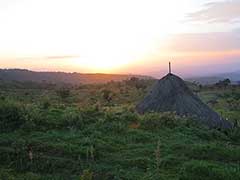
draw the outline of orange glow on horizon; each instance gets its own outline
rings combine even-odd
[[[200,52],[163,52],[156,54],[153,53],[152,56],[147,56],[143,59],[127,62],[129,61],[117,61],[112,63],[107,61],[104,62],[108,64],[99,64],[93,65],[91,61],[88,65],[81,66],[81,62],[80,57],[69,57],[69,59],[65,60],[58,59],[57,57],[52,58],[51,60],[42,58],[36,59],[32,58],[26,59],[22,58],[18,61],[14,61],[14,59],[9,59],[4,61],[0,66],[2,68],[21,68],[39,71],[62,71],[69,72],[92,73],[114,73],[135,74],[133,73],[142,74],[146,74],[152,71],[161,71],[167,70],[167,64],[169,60],[173,62],[173,66],[175,70],[184,67],[194,66],[195,67],[200,66],[206,64],[210,65],[219,64],[225,64],[229,62],[229,58],[234,56],[239,57],[240,55],[240,50],[228,50],[230,51]],[[44,67],[41,65],[44,64]],[[11,60],[13,63],[11,64]]]
[[[143,74],[152,71],[159,71],[160,68],[164,69],[168,61],[171,59],[176,66],[181,67],[190,65],[195,66],[206,64],[227,63],[231,57],[240,57],[240,48],[238,40],[239,33],[233,31],[236,26],[229,22],[221,23],[212,23],[189,21],[187,19],[188,15],[205,7],[203,6],[207,0],[195,1],[184,0],[180,1],[172,0],[165,1],[153,0],[123,0],[119,1],[105,0],[91,0],[87,1],[81,0],[49,0],[34,1],[30,0],[18,1],[10,1],[5,0],[0,2],[1,7],[0,16],[1,25],[0,32],[0,68],[20,68],[36,70],[93,73],[97,72],[102,73],[134,73]]]

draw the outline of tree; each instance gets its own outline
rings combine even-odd
[[[230,79],[225,79],[224,81],[223,79],[223,84],[225,87],[231,84],[231,83]]]
[[[225,88],[231,84],[231,83],[230,79],[226,78],[228,79],[220,80],[217,84],[216,82],[216,86],[221,87],[225,87]]]
[[[145,89],[147,87],[144,81],[145,80],[140,79],[136,77],[131,77],[130,79],[126,81],[126,84],[132,87],[134,87],[139,90],[140,89]]]

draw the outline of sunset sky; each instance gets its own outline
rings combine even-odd
[[[21,68],[42,71],[60,71],[90,73],[96,72],[107,73],[147,74],[158,77],[167,71],[167,62],[171,59],[173,66],[173,71],[184,76],[207,75],[222,72],[228,72],[240,70],[240,0],[0,0],[0,68]]]

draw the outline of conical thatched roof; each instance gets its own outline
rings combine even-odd
[[[139,113],[143,113],[152,111],[155,112],[161,112],[172,111],[181,116],[190,116],[195,117],[205,124],[210,127],[223,128],[230,128],[232,125],[228,121],[224,120],[215,112],[211,109],[198,98],[198,96],[194,95],[192,92],[181,78],[173,74],[170,73],[164,77],[156,82],[152,89],[148,94],[143,100],[143,101],[138,104],[136,108]]]

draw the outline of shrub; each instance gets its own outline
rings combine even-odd
[[[126,124],[123,123],[119,121],[114,121],[116,122],[107,122],[102,125],[102,128],[105,130],[103,131],[117,133],[121,133],[126,131],[126,126],[127,128]]]
[[[43,100],[42,104],[41,102],[41,107],[44,109],[50,109],[48,108],[52,105],[51,104],[49,100]]]
[[[65,88],[61,88],[63,89],[58,89],[56,92],[59,97],[63,100],[67,99],[70,95],[70,90]]]
[[[230,132],[228,136],[234,141],[236,142],[240,142],[240,127],[235,127],[237,128],[232,129],[232,131]]]
[[[112,99],[113,93],[111,90],[105,89],[103,90],[102,91],[102,95],[103,99],[109,103]]]
[[[80,180],[92,180],[93,178],[93,173],[89,170],[84,170],[82,176],[81,174]]]
[[[43,131],[51,129],[59,129],[65,126],[63,119],[61,117],[63,113],[64,112],[60,109],[56,109],[52,108],[48,109],[41,109],[36,106],[33,106],[29,105],[28,107],[27,105],[26,116],[26,122],[24,126],[24,130],[26,131],[37,130]]]
[[[205,159],[217,161],[228,162],[240,159],[240,148],[231,148],[231,146],[229,147],[223,147],[222,144],[216,144],[214,143],[210,144],[210,143],[206,145],[199,144],[195,144],[188,148],[188,150],[183,152],[186,156],[191,158],[192,159]]]
[[[176,126],[177,124],[177,120],[175,114],[167,113],[158,114],[160,113],[148,113],[144,115],[143,116],[141,122],[141,127],[144,129],[158,129],[164,127],[169,127],[171,128]]]
[[[24,129],[24,131],[29,131],[38,130],[42,130],[46,129],[47,128],[44,128],[48,126],[46,122],[46,118],[41,109],[40,109],[36,106],[32,105],[28,105],[27,107],[26,105],[26,121],[23,127]],[[47,114],[47,109],[46,112]]]
[[[84,124],[84,122],[83,118],[79,112],[71,110],[69,110],[63,113],[65,114],[62,115],[62,119],[64,122],[64,126],[71,129],[79,129],[83,128]]]
[[[16,179],[12,174],[11,170],[5,169],[0,169],[0,179],[3,180],[15,180]]]
[[[38,175],[31,172],[28,172],[26,173],[20,177],[19,178],[19,179],[26,180],[41,180],[42,178]]]
[[[25,114],[24,107],[23,107],[19,104],[14,103],[6,101],[2,101],[1,103],[0,101],[0,128],[2,132],[6,132],[13,131],[21,127],[25,122]]]
[[[89,107],[85,109],[80,110],[79,112],[81,115],[84,122],[84,124],[88,124],[95,123],[99,120],[98,119],[104,116],[104,113],[97,108],[96,106],[91,106],[93,107]]]
[[[139,122],[139,118],[138,114],[137,114],[133,112],[125,111],[127,112],[122,113],[120,119],[121,117],[122,121],[131,123],[135,123]]]
[[[192,161],[185,163],[182,169],[181,174],[180,180],[225,180],[229,180],[240,179],[240,172],[239,167],[232,167],[228,165],[222,165],[214,163],[210,163],[205,161]]]

